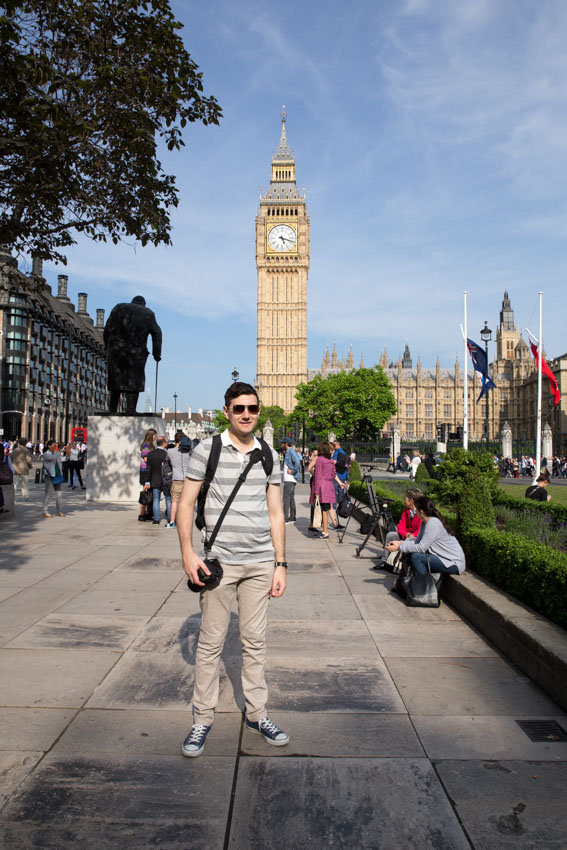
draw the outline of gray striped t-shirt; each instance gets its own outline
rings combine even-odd
[[[250,470],[245,481],[236,495],[222,524],[209,555],[229,564],[257,563],[274,559],[274,551],[270,533],[270,525],[266,497],[266,474],[260,460]],[[256,437],[250,450],[245,456],[234,446],[227,430],[221,434],[222,447],[216,472],[209,489],[205,507],[205,532],[210,535],[214,528],[226,501],[235,486],[239,475],[249,462],[251,451],[261,446]],[[187,477],[197,481],[205,480],[206,467],[212,445],[212,438],[208,438],[198,444],[190,456]],[[269,483],[279,485],[281,476],[277,453],[272,449],[274,463]]]

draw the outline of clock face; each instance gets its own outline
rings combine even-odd
[[[271,248],[275,251],[279,251],[283,252],[293,250],[296,246],[296,232],[290,225],[281,224],[273,227],[270,231],[268,237],[268,242]]]

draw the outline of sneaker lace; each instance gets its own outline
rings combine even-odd
[[[276,734],[282,731],[267,717],[263,718],[260,725],[262,729],[270,733]]]
[[[192,728],[191,732],[188,738],[187,743],[197,743],[207,728],[205,725],[195,724]]]

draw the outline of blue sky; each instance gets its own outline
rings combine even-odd
[[[544,291],[544,343],[549,358],[565,353],[565,284],[567,269],[567,4],[562,0],[335,0],[277,3],[272,0],[212,0],[202,3],[174,0],[173,9],[185,26],[185,43],[203,73],[206,92],[216,95],[225,113],[220,127],[189,127],[183,152],[162,157],[167,169],[177,175],[181,202],[174,214],[173,247],[105,246],[83,240],[68,253],[68,268],[46,266],[45,275],[55,288],[57,273],[68,273],[70,295],[88,291],[90,313],[143,293],[166,335],[157,404],[173,407],[173,392],[178,392],[178,409],[219,406],[234,365],[245,380],[254,381],[256,366],[256,274],[254,254],[254,223],[260,191],[268,186],[271,156],[279,141],[281,105],[286,104],[288,138],[295,155],[299,187],[304,185],[311,222],[311,263],[308,298],[309,366],[318,366],[327,343],[345,355],[351,343],[356,363],[374,364],[385,345],[392,360],[402,353],[406,341],[425,367],[463,362],[462,320],[463,289],[469,292],[469,335],[476,339],[485,319],[495,330],[504,290],[508,288],[518,325],[537,332],[538,290]],[[147,379],[153,390],[154,370],[150,362]]]

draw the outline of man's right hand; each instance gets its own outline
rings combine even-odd
[[[205,586],[205,583],[201,581],[198,575],[198,570],[201,568],[206,575],[210,575],[210,571],[201,558],[193,551],[191,554],[183,558],[183,566],[186,574],[192,582],[200,586]]]

